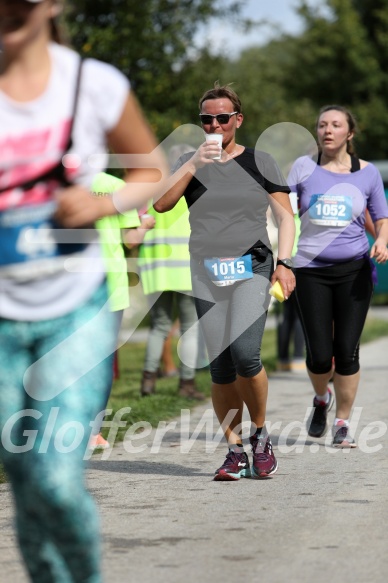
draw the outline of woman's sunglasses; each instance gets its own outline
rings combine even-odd
[[[217,122],[222,125],[229,123],[230,117],[236,114],[238,114],[238,112],[234,111],[236,112],[229,113],[215,114],[217,115],[207,114],[199,114],[200,119],[202,124],[206,125],[211,124],[212,124],[214,118],[216,118]]]

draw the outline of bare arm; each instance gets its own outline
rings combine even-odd
[[[374,224],[371,217],[369,212],[367,208],[366,210],[365,215],[365,230],[374,238],[376,238],[376,234]]]
[[[155,218],[150,215],[143,215],[140,217],[141,223],[139,227],[124,230],[123,240],[125,245],[130,248],[139,246],[143,241],[147,231],[154,228],[156,223]]]
[[[190,160],[169,178],[167,185],[167,189],[164,195],[159,198],[153,205],[154,208],[157,212],[162,213],[166,212],[174,208],[182,196],[196,171],[195,165]]]
[[[74,186],[63,190],[58,196],[58,209],[56,216],[63,226],[70,228],[75,228],[93,224],[99,218],[142,207],[151,199],[165,190],[164,184],[168,176],[167,164],[153,134],[148,125],[134,96],[131,91],[121,116],[115,128],[106,136],[108,144],[118,155],[123,157],[123,162],[129,162],[125,177],[126,185],[121,189],[114,193],[112,197],[93,197],[84,187]]]
[[[165,185],[169,175],[167,163],[145,118],[132,92],[131,91],[119,122],[107,137],[109,144],[115,153],[124,154],[124,164],[127,168],[125,179],[128,185],[114,195],[114,203],[118,211],[123,212],[135,208],[140,208],[147,204],[149,200],[165,191]],[[125,163],[127,154],[134,154],[133,162],[129,166]]]
[[[295,235],[295,222],[293,213],[288,194],[280,192],[275,192],[270,195],[270,204],[273,215],[278,228],[278,259],[291,258]],[[293,271],[283,266],[279,265],[275,270],[271,279],[272,286],[278,280],[280,283],[286,299],[290,296],[295,287],[295,277]]]
[[[376,259],[377,263],[385,263],[388,259],[388,251],[387,247],[388,241],[388,219],[383,219],[377,220],[374,224],[376,234],[376,238],[370,252],[370,257]]]
[[[170,177],[167,184],[167,188],[163,196],[154,202],[154,209],[158,212],[163,213],[173,209],[182,196],[194,175],[197,170],[205,165],[214,163],[213,157],[219,153],[219,147],[216,142],[208,143],[204,142],[190,159]]]

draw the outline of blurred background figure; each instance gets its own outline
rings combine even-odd
[[[158,377],[161,378],[165,377],[169,378],[179,376],[179,371],[175,364],[174,355],[173,338],[179,335],[180,326],[179,319],[176,319],[173,324],[168,335],[163,344],[163,349],[161,357],[160,366],[158,370]]]
[[[281,304],[277,303],[276,307],[277,331],[277,355],[278,359],[277,366],[277,370],[285,372],[289,371],[298,372],[306,370],[305,359],[305,343],[303,329],[297,311],[294,293],[289,299]],[[299,235],[300,233],[300,220],[297,207],[297,197],[296,193],[290,192],[290,201],[294,214],[296,228],[295,241],[292,253],[292,257],[296,254]]]
[[[187,204],[182,198],[174,209],[167,213],[159,214],[152,207],[146,212],[155,218],[155,228],[147,232],[140,247],[138,261],[142,287],[149,300],[151,322],[146,351],[140,391],[142,396],[148,396],[154,393],[163,351],[169,351],[169,343],[171,339],[171,330],[176,314],[178,315],[181,335],[184,335],[182,345],[182,358],[179,368],[179,378],[178,391],[180,396],[203,401],[204,395],[196,389],[194,378],[197,360],[197,346],[198,340],[197,327],[193,327],[197,320],[196,310],[191,291],[190,261],[188,247],[190,232]],[[173,146],[169,152],[170,167],[185,152],[192,151],[192,147],[184,144]],[[173,371],[170,357],[168,366]]]
[[[109,305],[114,317],[114,321],[116,328],[116,336],[118,336],[122,320],[124,310],[128,308],[130,304],[127,265],[123,244],[123,240],[129,231],[137,233],[141,232],[143,225],[136,210],[131,210],[126,213],[102,218],[96,224],[99,233],[103,257],[107,275],[107,281],[109,297]],[[125,185],[125,181],[102,171],[93,179],[92,190],[94,196],[109,196]],[[105,407],[108,401],[112,386],[113,379],[119,378],[118,350],[116,349],[112,355],[112,375],[106,388]],[[100,433],[94,432],[89,441],[89,449],[106,449],[111,445]]]

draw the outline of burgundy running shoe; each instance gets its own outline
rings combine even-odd
[[[256,436],[250,436],[250,441],[252,448],[253,458],[253,462],[251,470],[251,477],[256,479],[265,478],[277,472],[278,464],[273,452],[273,447],[269,435],[266,433],[258,437]]]
[[[245,452],[239,453],[230,449],[222,466],[216,470],[214,480],[219,481],[233,481],[238,480],[243,477],[249,478],[251,475],[248,456]]]

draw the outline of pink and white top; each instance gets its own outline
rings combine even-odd
[[[83,244],[76,240],[74,246],[56,237],[52,216],[55,211],[55,191],[60,186],[55,179],[33,181],[61,161],[71,128],[80,58],[77,53],[68,48],[52,43],[49,47],[52,64],[51,76],[43,94],[30,102],[16,102],[0,91],[0,317],[21,320],[42,320],[60,316],[74,309],[88,298],[102,281],[104,274],[97,237]],[[115,127],[122,113],[130,88],[128,79],[112,66],[89,58],[83,63],[78,99],[77,110],[72,131],[72,145],[65,157],[66,177],[69,181],[90,188],[95,175],[106,168],[108,159],[106,134]],[[74,257],[80,259],[86,269],[74,268]],[[21,188],[17,185],[31,181],[32,186]]]

